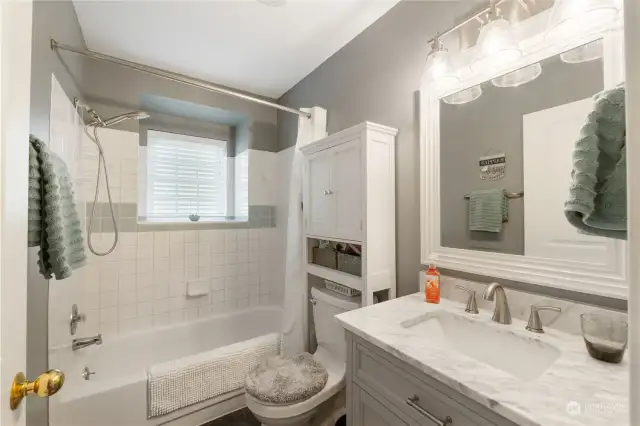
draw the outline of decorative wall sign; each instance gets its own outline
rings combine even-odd
[[[479,159],[480,174],[480,178],[484,180],[496,180],[501,179],[505,176],[506,164],[506,157],[505,153],[499,153],[494,155],[484,156]]]

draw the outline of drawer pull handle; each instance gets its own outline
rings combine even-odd
[[[445,426],[452,425],[453,421],[449,415],[443,420],[438,419],[438,418],[424,409],[419,405],[419,396],[415,395],[406,400],[406,404],[408,405],[433,422],[438,426]]]

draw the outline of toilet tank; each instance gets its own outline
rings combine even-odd
[[[323,288],[317,288],[313,287],[311,291],[312,299],[316,301],[313,305],[313,314],[316,336],[318,347],[322,347],[326,350],[339,361],[346,362],[346,349],[345,332],[334,317],[339,314],[356,309],[360,307],[359,299],[347,297]]]

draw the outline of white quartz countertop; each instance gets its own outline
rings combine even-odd
[[[561,355],[541,376],[532,381],[524,381],[498,369],[429,341],[429,336],[418,333],[416,329],[402,327],[402,322],[430,312],[442,311],[465,316],[463,304],[443,299],[440,304],[429,304],[424,301],[424,294],[418,293],[342,314],[336,317],[343,327],[376,346],[506,418],[522,426],[629,426],[629,352],[621,364],[609,364],[592,359],[588,354],[581,337],[546,328],[544,334],[536,334],[525,330],[526,323],[515,318],[512,325],[502,325],[491,322],[491,312],[483,311],[472,317],[493,327],[506,327],[515,334],[551,344],[560,350]]]

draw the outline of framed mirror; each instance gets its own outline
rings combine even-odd
[[[436,262],[439,267],[493,277],[624,299],[628,288],[626,273],[627,248],[624,240],[583,234],[568,222],[564,211],[572,180],[573,152],[582,127],[593,108],[593,97],[604,90],[613,88],[624,81],[623,45],[620,22],[587,34],[577,34],[571,39],[556,40],[544,38],[545,16],[537,16],[520,24],[523,37],[521,59],[508,65],[469,73],[467,64],[474,56],[473,48],[455,55],[456,64],[463,70],[459,83],[448,87],[423,87],[421,91],[421,210],[422,264]]]

